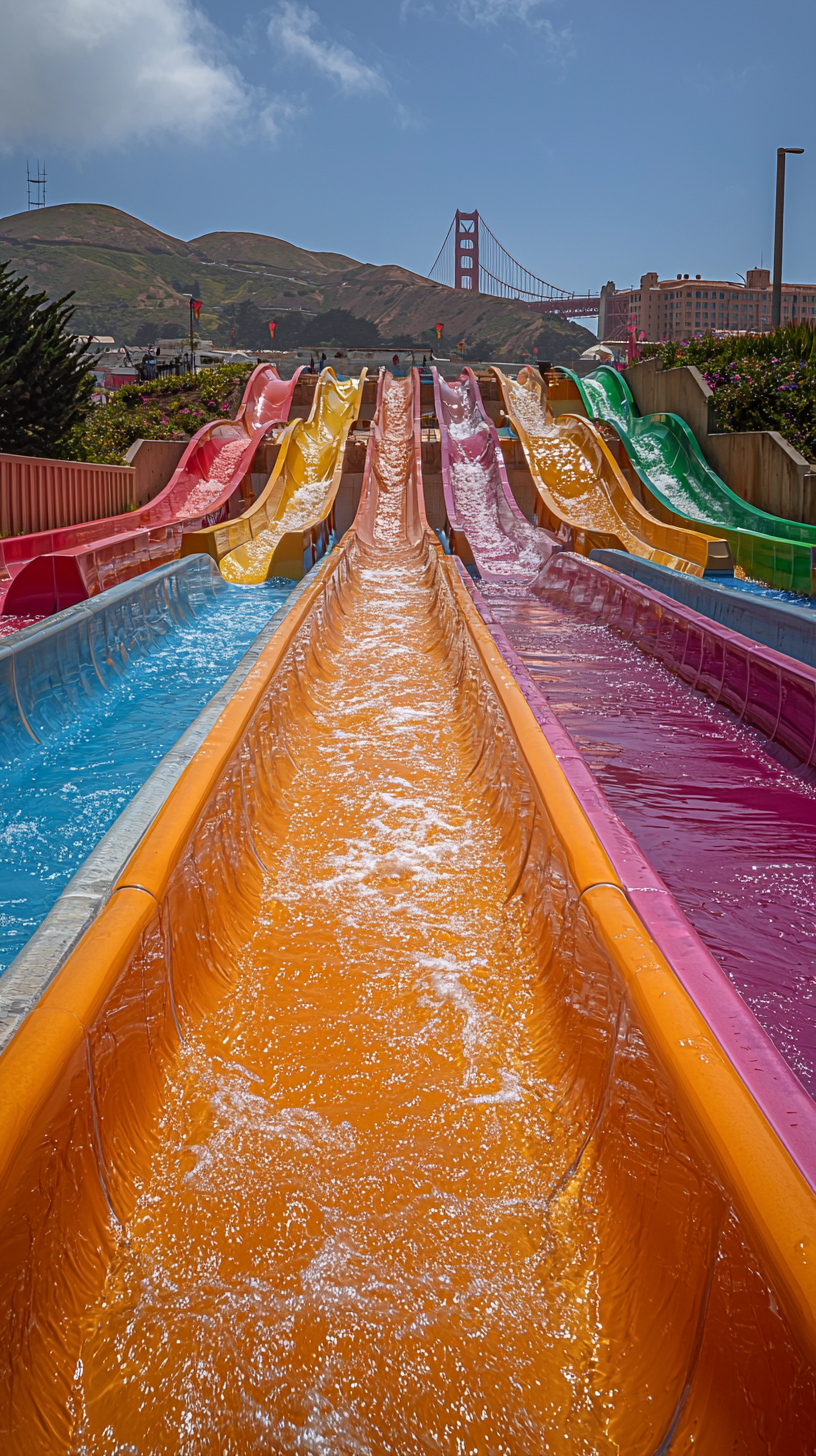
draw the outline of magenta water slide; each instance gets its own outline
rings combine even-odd
[[[568,552],[553,557],[527,592],[484,581],[479,593],[490,622],[504,635],[506,654],[523,664],[557,722],[569,733],[584,763],[651,866],[676,899],[693,930],[810,1096],[816,1098],[816,788],[816,670],[752,641],[635,582]],[[801,1105],[789,1103],[798,1123]]]
[[[168,485],[150,503],[135,511],[66,528],[0,540],[0,615],[45,616],[93,596],[104,589],[178,557],[183,534],[228,519],[249,503],[244,488],[258,447],[272,425],[287,420],[300,369],[287,382],[281,379],[275,366],[261,365],[251,373],[236,418],[209,422],[192,437]]]
[[[497,431],[484,409],[476,376],[468,367],[452,385],[433,370],[436,415],[441,435],[442,479],[447,520],[446,531],[452,551],[467,564],[473,562],[484,580],[532,579],[552,553],[562,549],[555,536],[529,522],[518,507],[510,489]]]
[[[482,579],[474,595],[501,652],[517,669],[540,724],[556,748],[585,807],[601,804],[600,783],[615,813],[601,836],[634,848],[654,879],[643,885],[643,916],[650,925],[671,891],[688,921],[689,935],[683,954],[705,1000],[719,986],[717,1005],[705,1011],[722,1028],[730,1027],[743,1050],[732,1049],[744,1077],[744,1058],[762,1063],[759,1046],[773,1044],[802,1089],[816,1097],[816,670],[763,646],[630,579],[549,543],[549,555],[531,581],[513,529],[503,530],[506,480],[495,432],[486,423],[475,379],[461,376],[454,387],[435,381],[450,545],[464,563],[474,560]],[[764,1080],[781,1098],[800,1127],[802,1099],[788,1076],[770,1076],[765,1065]],[[755,1016],[765,1037],[745,1036]],[[734,1014],[737,995],[754,1017]]]

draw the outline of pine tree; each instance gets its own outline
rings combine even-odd
[[[82,420],[90,408],[93,383],[85,353],[77,352],[72,338],[65,330],[75,310],[67,305],[73,293],[51,303],[46,293],[28,293],[26,280],[13,276],[10,263],[0,263],[0,452],[34,455],[59,455],[61,443],[71,428]]]

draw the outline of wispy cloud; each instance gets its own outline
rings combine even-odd
[[[541,12],[543,0],[455,0],[454,7],[463,23],[477,25],[487,25],[514,20],[538,26],[546,24]]]
[[[99,151],[131,141],[171,135],[201,142],[230,129],[265,107],[267,136],[274,139],[283,123],[288,103],[275,101],[248,84],[237,67],[224,61],[225,40],[190,0],[4,0],[0,0],[0,24],[4,41],[0,50],[0,149],[39,142]]]
[[[374,94],[389,95],[389,83],[378,69],[369,65],[347,46],[333,40],[320,38],[314,33],[321,23],[320,18],[309,6],[295,3],[291,0],[284,0],[270,20],[268,32],[270,41],[280,46],[290,58],[300,60],[310,65],[320,74],[330,80],[345,94]]]
[[[431,3],[427,0],[401,0],[401,14],[403,19],[413,16],[427,20],[441,20],[458,22],[474,30],[515,24],[537,34],[551,58],[563,59],[569,52],[572,37],[568,27],[557,27],[546,12],[554,9],[560,0],[443,0],[439,3]]]
[[[551,24],[541,11],[552,4],[552,0],[448,0],[440,5],[429,0],[401,0],[401,13],[404,18],[410,14],[437,18],[441,15],[452,17],[470,26],[486,26],[513,21],[520,22],[537,29],[551,29]]]

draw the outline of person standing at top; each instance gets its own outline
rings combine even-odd
[[[321,354],[320,363],[320,367],[321,371],[325,368],[327,361],[327,356],[324,350]]]
[[[398,369],[400,362],[399,356],[396,352],[392,357],[392,362],[394,369]]]

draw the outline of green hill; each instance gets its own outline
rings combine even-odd
[[[522,303],[449,289],[398,266],[363,264],[341,254],[303,250],[281,239],[248,233],[214,232],[184,243],[114,208],[99,204],[64,204],[0,219],[0,256],[11,261],[14,271],[53,298],[75,289],[76,331],[113,335],[117,343],[144,344],[185,333],[188,322],[187,292],[202,298],[201,335],[225,344],[258,348],[266,319],[278,320],[282,339],[296,335],[305,343],[323,344],[318,315],[338,308],[375,325],[388,344],[431,342],[438,322],[445,324],[444,340],[448,348],[464,337],[470,347],[505,355],[539,348],[539,355],[564,360],[577,357],[594,339],[588,330],[571,323],[541,317]]]

